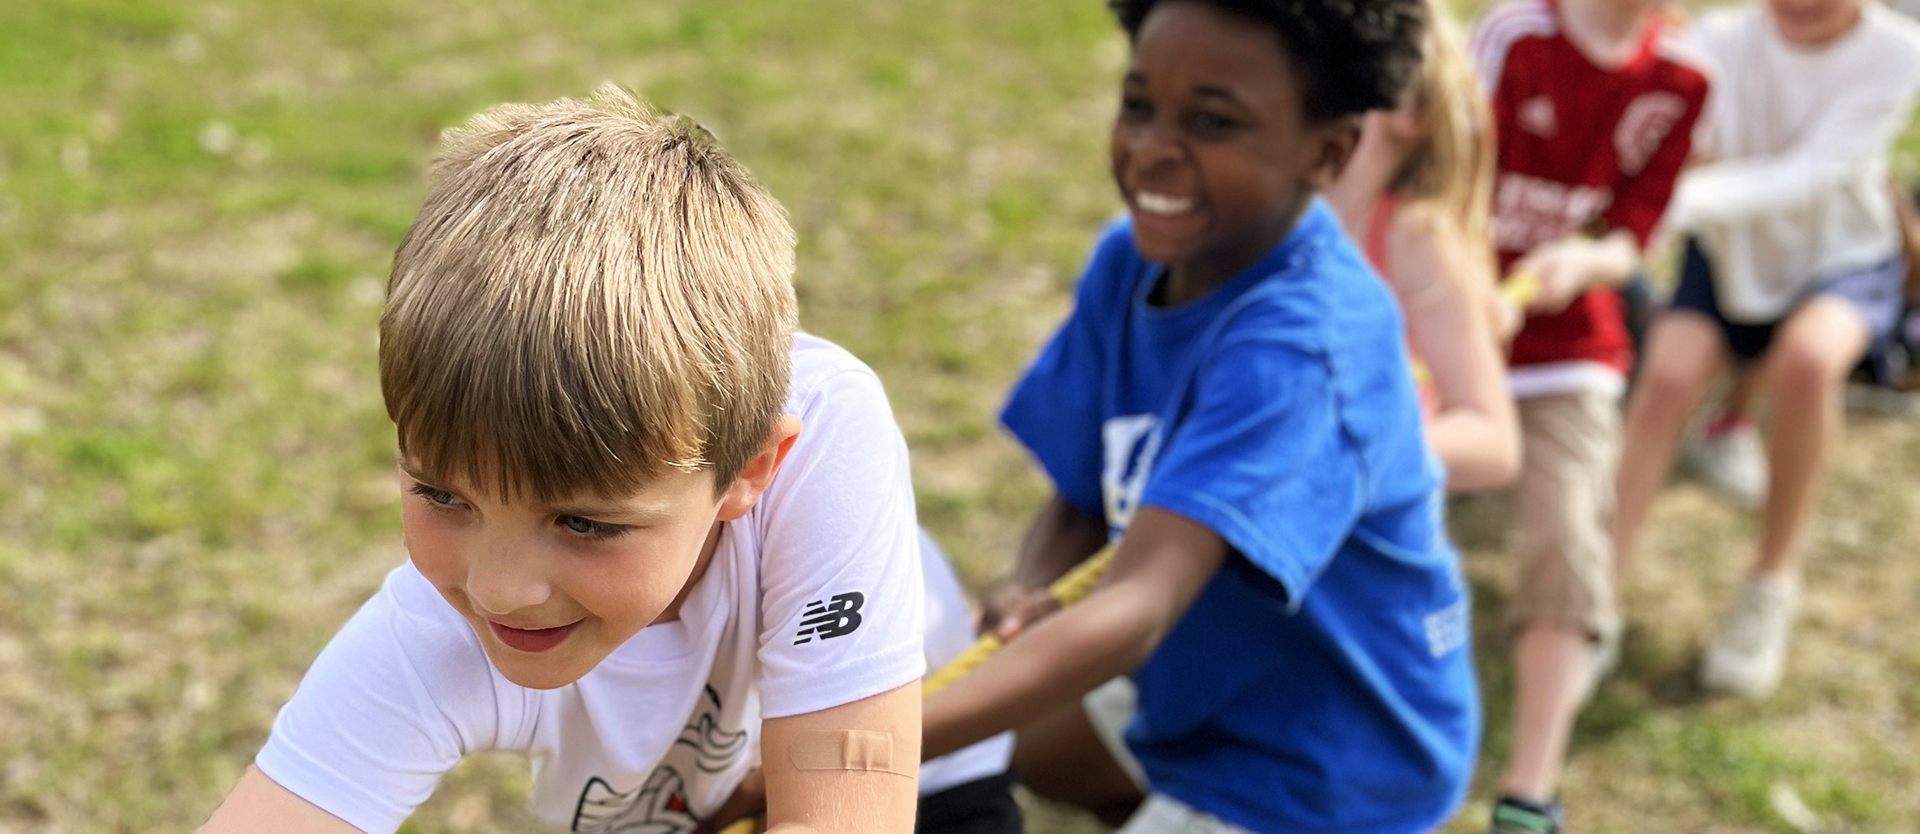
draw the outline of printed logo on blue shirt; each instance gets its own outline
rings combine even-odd
[[[1158,417],[1152,413],[1112,417],[1102,424],[1102,440],[1104,459],[1101,481],[1105,514],[1110,530],[1118,535],[1128,527],[1142,495],[1162,440]]]

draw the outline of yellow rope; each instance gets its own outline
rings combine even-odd
[[[1112,560],[1114,550],[1109,548],[1084,561],[1050,585],[1047,591],[1063,608],[1077,603],[1092,591]],[[972,671],[1001,648],[1003,643],[996,635],[988,633],[979,637],[972,646],[941,669],[923,680],[923,697],[931,695]],[[758,820],[757,815],[734,822],[723,830],[720,834],[755,834]]]
[[[1530,272],[1514,274],[1502,285],[1501,290],[1504,296],[1517,307],[1524,309],[1536,299],[1542,290],[1542,283],[1537,273]]]
[[[1085,597],[1093,589],[1111,561],[1114,550],[1108,549],[1081,563],[1049,586],[1048,593],[1063,607],[1070,606]],[[969,673],[1001,648],[1002,642],[995,634],[984,634],[969,649],[923,681],[923,696],[929,696]]]

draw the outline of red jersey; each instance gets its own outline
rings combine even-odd
[[[1630,231],[1644,249],[1663,212],[1690,149],[1693,130],[1710,88],[1703,62],[1687,56],[1657,17],[1650,22],[1638,50],[1619,68],[1599,68],[1566,38],[1555,1],[1518,0],[1497,6],[1483,18],[1472,39],[1472,50],[1489,93],[1496,126],[1497,157],[1493,212],[1495,245],[1503,274],[1520,257],[1540,245],[1581,230],[1600,235],[1618,228]],[[1634,358],[1618,292],[1598,288],[1579,297],[1560,314],[1530,317],[1514,341],[1510,362],[1514,367],[1574,363],[1604,366],[1623,376]]]

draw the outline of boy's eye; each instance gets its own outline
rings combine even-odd
[[[425,484],[417,483],[411,487],[410,491],[414,494],[421,497],[431,504],[441,507],[456,507],[461,505],[460,500],[450,492],[432,487]]]
[[[557,517],[556,522],[573,533],[587,538],[599,540],[614,538],[625,532],[625,526],[600,522],[574,515],[565,515]]]
[[[1198,112],[1193,115],[1190,120],[1192,127],[1197,133],[1206,134],[1216,134],[1227,130],[1233,127],[1235,123],[1231,120],[1213,113],[1205,112]]]
[[[1153,111],[1152,106],[1143,99],[1132,96],[1123,96],[1120,105],[1120,114],[1124,120],[1137,121],[1151,118]]]

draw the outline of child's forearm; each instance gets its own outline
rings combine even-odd
[[[1104,519],[1079,511],[1057,494],[1037,515],[1022,542],[1012,578],[1014,583],[1031,588],[1043,588],[1106,545],[1109,537]]]
[[[1072,701],[1107,680],[1135,669],[1150,653],[1164,632],[1155,628],[1151,618],[1140,616],[1141,603],[1123,589],[1103,588],[1074,607],[1046,619],[1011,642],[967,676],[929,698],[924,706],[923,757],[941,756],[1019,726]]]
[[[1505,418],[1467,408],[1460,408],[1441,412],[1433,417],[1428,427],[1429,446],[1447,469],[1447,489],[1451,494],[1507,487],[1517,476],[1520,463],[1520,442],[1510,414]]]
[[[927,699],[924,706],[923,755],[931,759],[1026,723],[1077,698],[1110,678],[1132,671],[1146,659],[1223,564],[1228,551],[1226,542],[1204,525],[1150,505],[1139,509],[1100,586],[1080,603],[1038,623],[968,675]]]
[[[1589,287],[1617,288],[1626,285],[1639,265],[1641,256],[1638,240],[1627,229],[1614,229],[1605,235],[1590,242],[1592,260],[1589,266]]]

